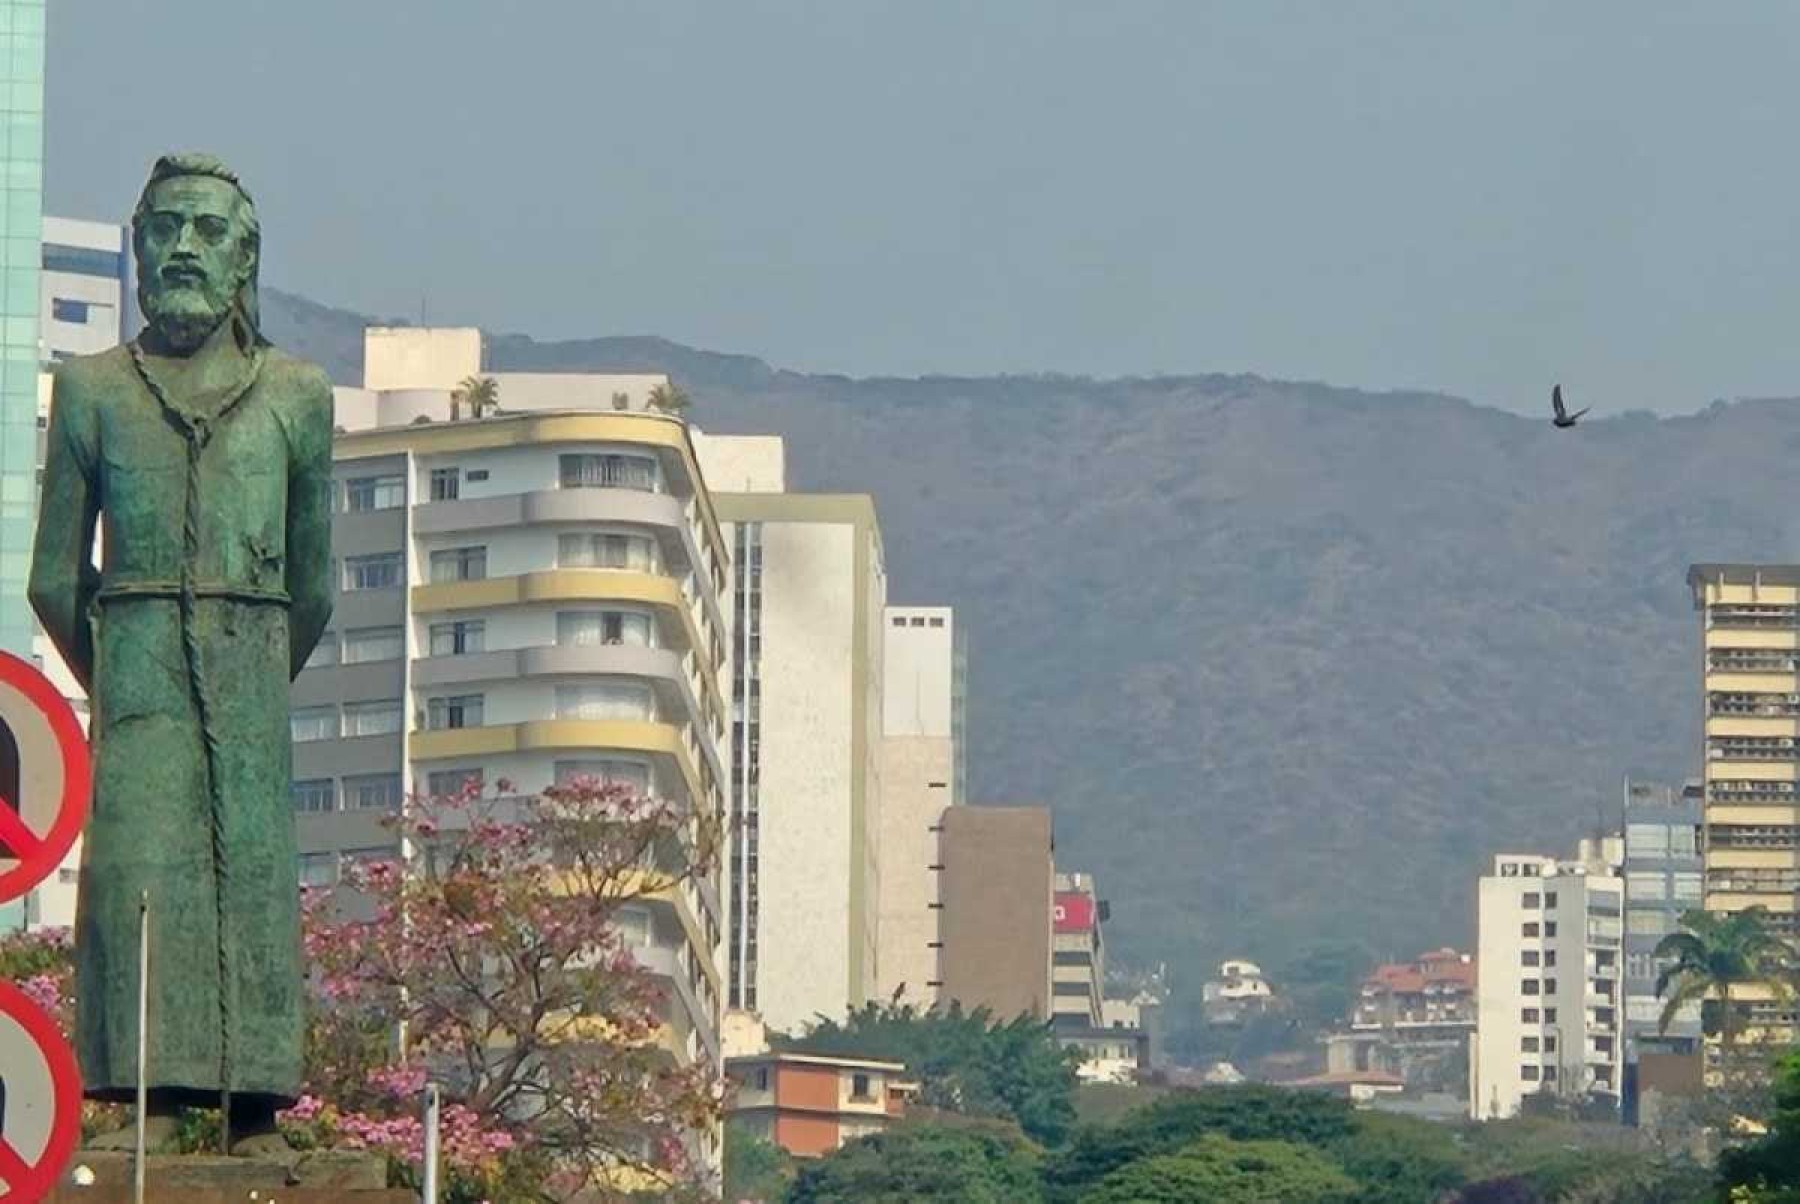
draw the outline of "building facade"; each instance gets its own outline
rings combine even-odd
[[[137,325],[128,227],[45,215],[43,219],[39,307],[40,319],[40,362],[49,365],[74,356],[99,353],[117,345]]]
[[[1054,855],[1050,812],[1044,807],[959,806],[945,811],[941,825],[940,926],[942,978],[938,987],[940,1002],[961,1004],[966,1010],[984,1006],[1003,1022],[1021,1015],[1049,1019],[1052,995],[1050,980],[1054,893]]]
[[[1617,838],[1584,843],[1576,858],[1565,860],[1529,855],[1500,855],[1478,889],[1477,1025],[1470,1062],[1469,1108],[1474,1119],[1500,1119],[1517,1114],[1524,1096],[1540,1092],[1581,1099],[1617,1101],[1622,1079],[1621,965],[1623,892],[1621,843]]]
[[[878,856],[879,894],[877,996],[929,1008],[937,999],[932,983],[940,981],[938,915],[939,887],[938,830],[944,810],[961,803],[964,738],[964,661],[960,630],[950,607],[887,607],[884,624],[880,834]]]
[[[1697,1005],[1674,1017],[1666,1028],[1660,1023],[1666,1002],[1655,991],[1660,965],[1653,952],[1663,938],[1677,930],[1682,914],[1703,906],[1703,862],[1699,840],[1703,814],[1703,788],[1699,781],[1677,786],[1628,777],[1624,784],[1625,977],[1625,1072],[1623,1100],[1627,1121],[1636,1120],[1637,1070],[1642,1055],[1697,1053],[1702,1039],[1701,1019]]]
[[[25,594],[35,522],[40,348],[39,330],[44,142],[45,0],[22,0],[0,6],[0,77],[7,85],[0,93],[0,110],[6,126],[4,191],[0,191],[0,313],[0,648],[26,658],[32,655],[35,625]]]
[[[1703,815],[1704,907],[1724,914],[1762,905],[1776,931],[1789,939],[1800,937],[1800,700],[1800,565],[1698,564],[1690,569],[1688,580],[1701,623],[1704,706]],[[1799,1027],[1792,1002],[1781,1002],[1767,987],[1745,986],[1731,993],[1741,1030],[1791,1042]]]
[[[726,710],[721,685],[729,645],[721,604],[730,580],[726,547],[683,422],[642,408],[658,377],[496,375],[502,413],[452,418],[449,382],[480,372],[481,340],[471,331],[375,332],[366,346],[370,375],[391,388],[337,390],[333,535],[337,594],[330,628],[292,688],[293,784],[304,883],[329,886],[346,858],[393,856],[394,836],[383,822],[408,793],[451,794],[472,783],[489,792],[503,779],[524,795],[579,776],[622,782],[696,814],[724,816]],[[668,982],[661,1042],[682,1060],[719,1066],[721,878],[695,875],[622,909],[618,919],[639,961]]]
[[[900,1062],[772,1052],[730,1059],[726,1066],[729,1080],[728,1115],[731,1123],[797,1157],[812,1158],[831,1153],[850,1140],[883,1131],[904,1115],[906,1102],[917,1090]]]
[[[1107,905],[1099,896],[1092,876],[1084,873],[1056,873],[1053,911],[1052,966],[1052,1024],[1058,1031],[1104,1027],[1105,961],[1103,934]]]
[[[788,493],[780,440],[701,435],[696,441],[706,478],[721,484],[713,496],[738,575],[731,599],[733,761],[729,781],[735,834],[727,937],[728,1005],[755,1011],[775,1030],[796,1031],[823,1015],[838,1017],[874,997],[878,978],[879,849],[883,628],[887,583],[875,506],[868,496]]]

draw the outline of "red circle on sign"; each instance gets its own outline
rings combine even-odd
[[[44,1149],[34,1163],[28,1163],[0,1136],[0,1177],[7,1185],[0,1193],[0,1203],[39,1201],[49,1194],[74,1152],[80,1135],[82,1090],[75,1055],[51,1018],[17,986],[0,980],[0,1013],[18,1023],[45,1059],[52,1087],[52,1120]]]
[[[11,689],[43,715],[52,732],[62,767],[62,792],[55,817],[48,831],[39,837],[33,832],[33,843],[21,852],[19,864],[0,874],[0,904],[20,898],[54,872],[81,833],[91,793],[91,763],[86,736],[72,707],[43,673],[28,661],[9,653],[0,653],[0,690]],[[16,815],[18,800],[9,800]]]

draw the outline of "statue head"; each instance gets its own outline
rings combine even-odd
[[[198,348],[223,322],[230,321],[239,346],[246,350],[264,341],[260,332],[257,287],[260,252],[260,227],[253,203],[235,173],[211,155],[175,154],[157,159],[132,218],[133,245],[138,269],[138,299],[149,326],[168,348],[181,354]]]

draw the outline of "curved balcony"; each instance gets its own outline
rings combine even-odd
[[[616,523],[650,528],[658,534],[665,557],[678,551],[695,577],[704,581],[706,573],[686,501],[674,495],[626,488],[570,488],[543,490],[492,497],[433,502],[419,506],[414,516],[415,534],[422,536],[535,526],[592,523]],[[722,633],[725,625],[714,590],[697,590],[710,622]]]
[[[680,637],[701,666],[710,665],[712,643],[702,637],[682,586],[671,578],[645,572],[605,569],[561,569],[530,572],[519,575],[417,585],[411,590],[412,612],[420,614],[572,602],[595,604],[612,602],[644,604],[677,616]],[[714,675],[700,671],[697,675],[712,707],[722,716],[726,710]]]
[[[579,720],[545,719],[518,723],[413,731],[410,737],[410,757],[416,761],[471,759],[517,753],[570,751],[590,753],[605,750],[633,752],[658,758],[679,772],[695,808],[714,808],[716,802],[705,788],[681,731],[673,725],[631,720]]]
[[[575,676],[623,676],[647,679],[656,685],[664,703],[675,702],[690,718],[695,730],[711,733],[706,712],[694,692],[694,681],[703,677],[689,668],[687,656],[669,649],[632,645],[555,645],[418,659],[413,666],[414,688],[436,688],[466,684]],[[729,780],[714,739],[694,740],[717,782]]]

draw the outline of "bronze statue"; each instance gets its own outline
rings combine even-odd
[[[79,1059],[90,1098],[126,1102],[136,1091],[139,893],[149,891],[151,924],[148,1080],[152,1143],[167,1143],[180,1106],[221,1107],[233,1153],[257,1153],[280,1143],[274,1118],[301,1090],[304,1028],[296,846],[290,798],[289,684],[320,637],[330,613],[331,387],[322,371],[271,348],[258,329],[259,225],[251,199],[232,171],[210,156],[171,155],[156,162],[131,222],[146,329],[132,344],[60,364],[55,376],[47,457],[29,590],[32,607],[90,696],[96,789],[82,857],[75,936]],[[103,568],[90,564],[96,521],[104,522]]]

